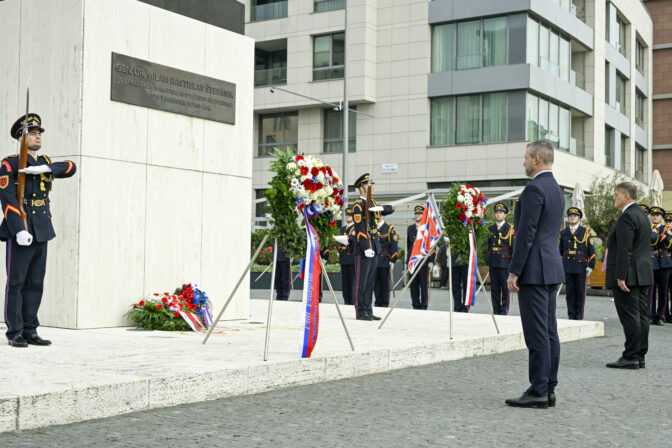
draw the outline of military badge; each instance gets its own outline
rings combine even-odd
[[[4,175],[0,177],[0,189],[5,189],[6,187],[9,183],[8,175]]]
[[[355,213],[354,218],[355,223],[359,224],[361,221],[361,214],[356,214]]]

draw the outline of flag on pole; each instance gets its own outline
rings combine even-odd
[[[475,302],[477,287],[476,289],[477,281],[477,272],[478,266],[475,239],[473,228],[471,228],[469,232],[469,245],[470,249],[468,263],[467,287],[465,297],[465,306],[473,306]]]
[[[304,280],[303,292],[302,296],[303,300],[303,314],[301,324],[302,329],[299,356],[302,358],[309,358],[315,346],[318,334],[319,312],[319,297],[321,268],[319,259],[320,255],[319,239],[317,233],[306,217],[305,218],[307,237],[306,257],[302,262],[301,276]]]
[[[409,271],[412,275],[417,266],[422,262],[423,258],[428,257],[431,249],[442,233],[443,229],[443,225],[439,214],[439,210],[433,195],[430,193],[427,199],[424,211],[418,230],[411,254],[409,258]]]

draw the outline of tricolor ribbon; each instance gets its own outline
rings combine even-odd
[[[467,285],[465,299],[465,306],[473,306],[475,302],[477,281],[477,272],[478,266],[475,239],[473,228],[471,228],[469,232],[469,245],[470,249],[468,263],[468,268]]]
[[[318,234],[308,220],[308,213],[305,213],[305,219],[307,238],[307,245],[305,258],[302,262],[301,276],[304,280],[302,297],[303,301],[303,314],[301,324],[301,341],[299,355],[302,358],[309,358],[316,344],[318,332],[319,314],[319,298],[321,269],[319,255],[320,251]]]
[[[171,311],[178,312],[182,318],[186,321],[193,331],[198,332],[207,328],[203,324],[196,314],[184,311],[180,309],[179,304],[174,296],[169,296],[164,304],[168,307]]]

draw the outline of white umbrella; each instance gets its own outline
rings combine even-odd
[[[572,195],[572,205],[578,208],[583,211],[585,206],[585,197],[582,184],[578,182],[575,185],[573,194]]]
[[[662,178],[658,170],[654,169],[652,175],[652,179],[650,185],[650,195],[652,198],[652,205],[660,207],[662,206],[662,196],[664,185]]]

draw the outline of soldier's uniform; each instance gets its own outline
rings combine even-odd
[[[595,249],[589,229],[578,224],[573,231],[570,225],[561,231],[559,237],[559,250],[562,258],[565,275],[566,293],[566,298],[568,310],[568,318],[572,320],[582,320],[584,315],[586,276],[586,268],[594,269],[596,258]],[[575,207],[570,207],[567,212],[568,216],[572,214],[577,215],[582,219],[582,211]]]
[[[384,204],[382,212],[369,212],[368,230],[366,226],[366,198],[360,197],[354,203],[352,208],[354,225],[355,241],[353,248],[353,254],[355,258],[355,284],[353,288],[353,296],[357,320],[378,320],[379,318],[373,315],[372,306],[372,298],[378,261],[378,256],[380,252],[380,243],[378,237],[377,223],[380,216],[393,213],[394,207]],[[354,184],[355,188],[366,185],[369,178],[369,173],[364,173]],[[370,258],[365,256],[365,252],[369,249],[374,250],[374,256]],[[378,206],[376,201],[372,199],[370,207]]]
[[[668,281],[667,302],[665,308],[664,314],[664,318],[665,322],[672,323],[672,308],[671,310],[672,302],[672,284],[668,276]],[[664,216],[665,224],[670,227],[672,227],[672,213],[668,212]]]
[[[353,290],[355,271],[355,262],[353,254],[353,248],[355,244],[354,222],[341,227],[339,234],[348,236],[349,243],[347,246],[343,245],[338,245],[339,261],[341,268],[341,278],[343,299],[345,304],[352,305],[353,303]],[[352,216],[352,208],[346,208],[346,215]]]
[[[494,314],[507,315],[509,307],[509,292],[507,282],[509,265],[511,261],[514,236],[514,230],[512,226],[505,221],[499,227],[496,222],[488,228],[491,235],[488,241],[488,261],[491,283],[491,298]],[[501,211],[508,214],[508,207],[502,203],[496,203],[494,211]]]
[[[287,301],[290,297],[292,278],[290,261],[285,252],[281,247],[278,247],[278,251],[276,261],[276,270],[274,286],[276,293],[276,300],[280,300]]]
[[[469,312],[470,307],[465,304],[468,276],[468,263],[459,258],[460,254],[455,251],[451,251],[452,256],[451,260],[452,280],[451,286],[453,297],[453,310],[456,312]]]
[[[651,247],[650,252],[650,257],[652,264],[652,269],[654,273],[658,268],[658,260],[654,252],[654,247],[657,243],[658,238],[658,234],[656,230],[654,230],[655,225],[651,224],[651,236],[650,243]],[[653,284],[649,286],[646,292],[649,298],[649,318],[651,321],[653,314],[653,310],[652,312],[653,304],[653,299],[652,292],[654,289]],[[638,204],[648,217],[650,214],[650,209],[647,205],[643,204]]]
[[[428,309],[428,294],[429,276],[430,272],[429,267],[429,260],[422,264],[422,265],[411,283],[410,288],[413,309]],[[407,252],[409,261],[412,253],[414,244],[417,236],[418,224],[414,223],[407,228]],[[421,214],[425,211],[423,206],[418,205],[414,209],[414,214]]]
[[[47,250],[47,242],[56,237],[51,218],[49,195],[54,178],[65,178],[73,176],[77,169],[72,161],[54,162],[46,155],[32,156],[29,152],[27,162],[27,167],[46,165],[51,171],[38,174],[26,174],[23,201],[23,207],[27,216],[27,229],[25,229],[17,199],[17,191],[19,156],[15,155],[6,157],[0,164],[0,198],[5,219],[0,226],[0,240],[7,242],[7,281],[5,297],[4,316],[7,327],[6,335],[11,344],[16,337],[22,336],[30,343],[47,346],[50,342],[37,337],[38,313],[43,292],[43,282],[46,272]],[[32,243],[25,246],[18,244],[16,235],[24,229],[33,236]],[[28,118],[29,130],[37,129],[42,133],[41,120],[37,114],[29,114]],[[14,139],[21,139],[23,116],[12,125],[11,134]]]
[[[378,228],[378,233],[381,251],[378,262],[375,284],[375,306],[380,307],[388,307],[390,298],[390,263],[395,263],[398,257],[398,236],[394,227],[384,222]]]
[[[664,323],[666,310],[669,274],[672,267],[672,259],[670,256],[670,249],[672,246],[672,231],[663,224],[656,225],[652,223],[652,231],[654,232],[652,244],[653,255],[656,262],[654,266],[654,282],[651,287],[650,294],[650,316],[651,320],[654,325],[663,325]],[[661,207],[653,206],[650,210],[651,215],[659,215],[663,216],[665,212]]]

